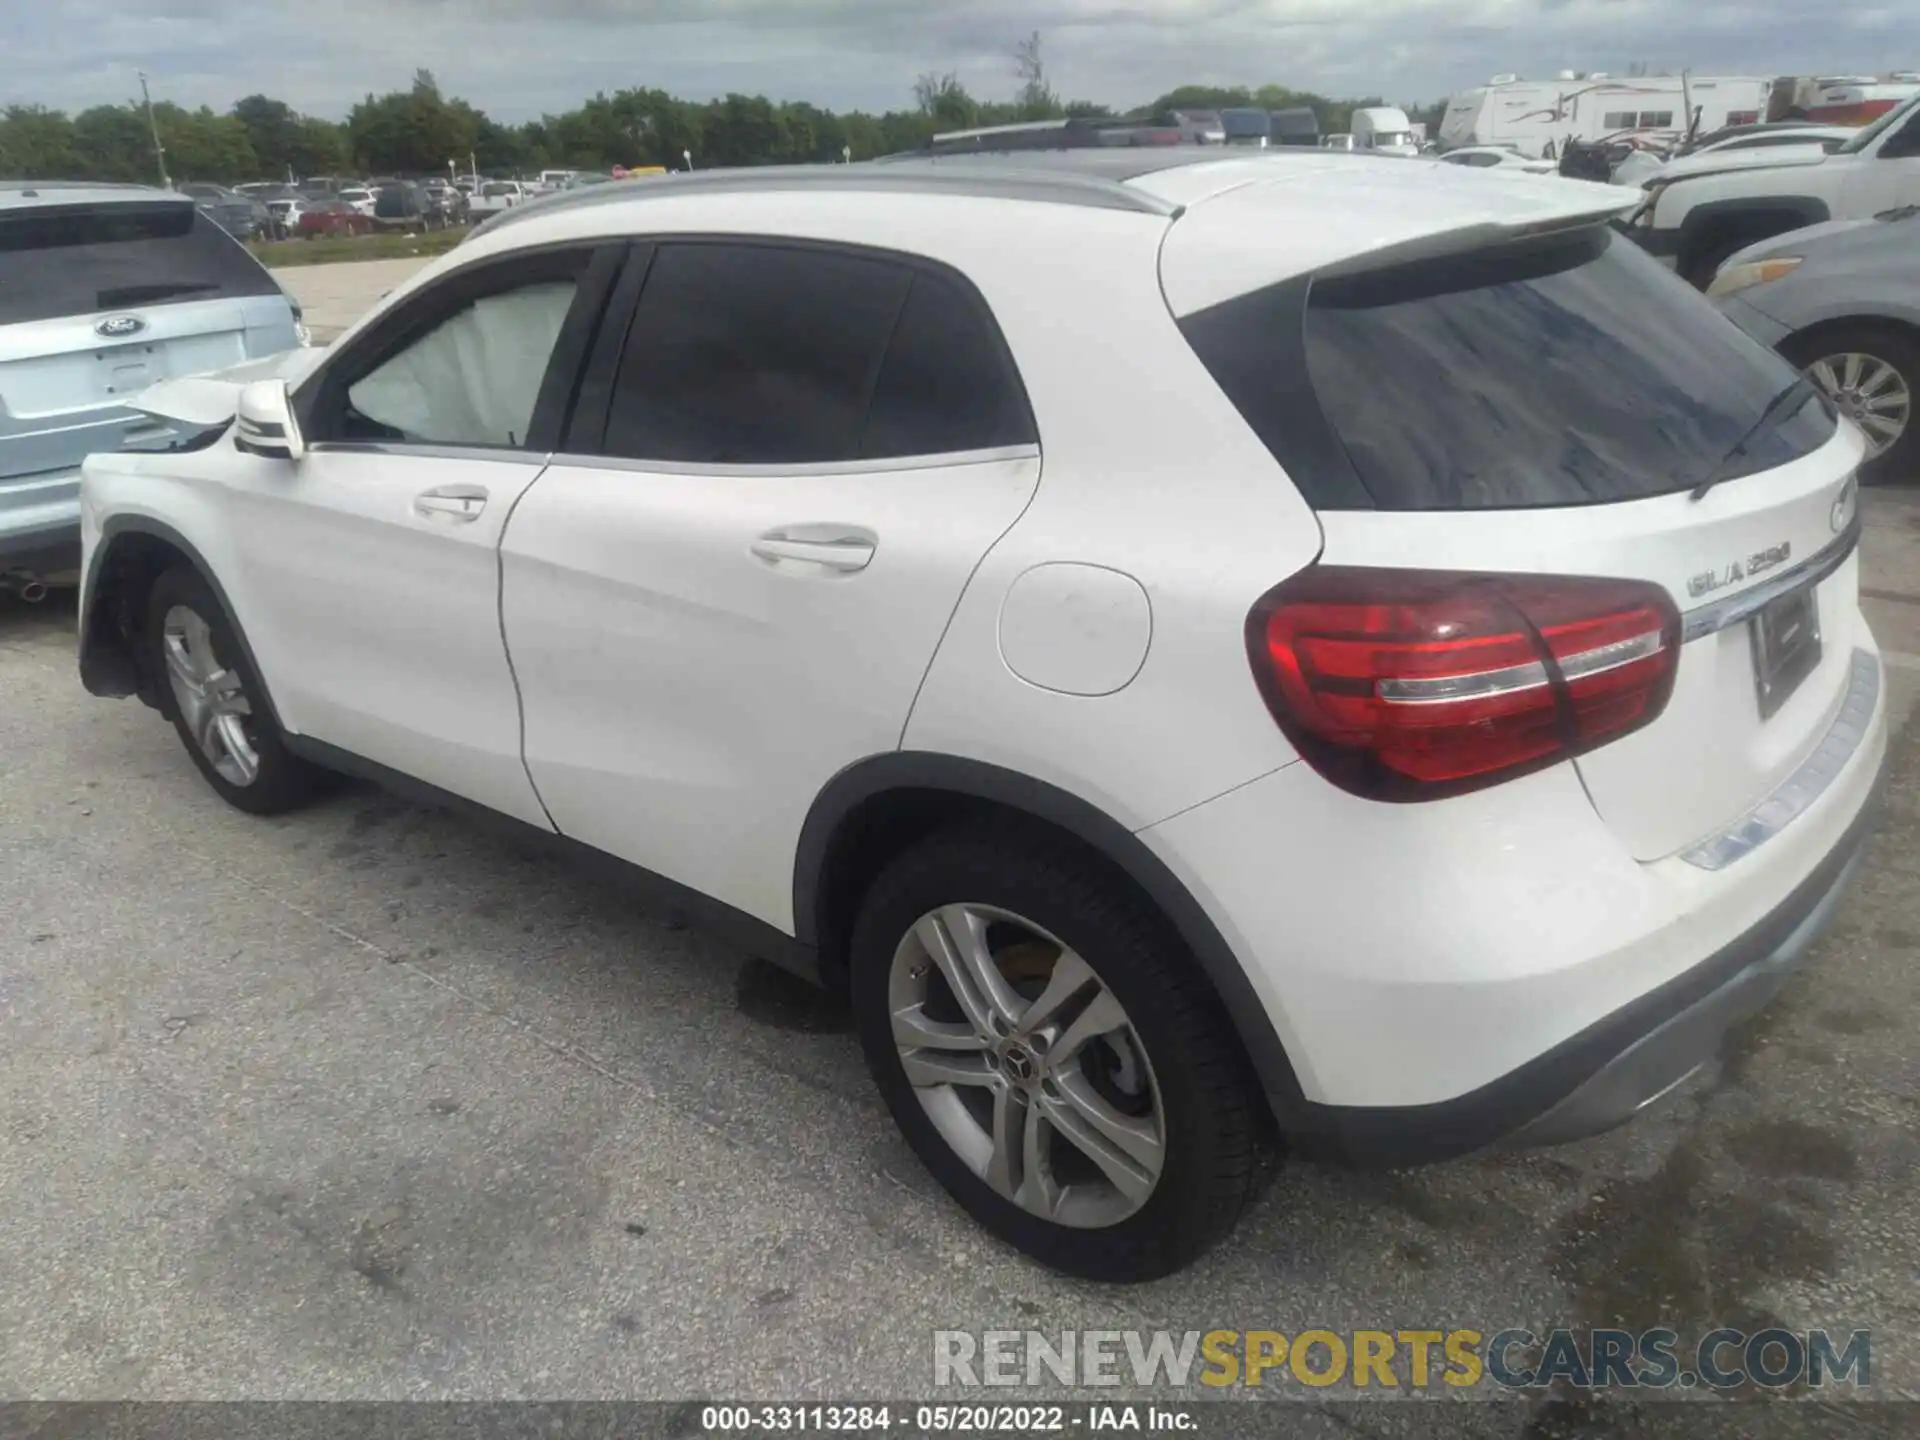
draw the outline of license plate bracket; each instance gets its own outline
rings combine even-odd
[[[1750,628],[1758,705],[1762,719],[1771,718],[1820,662],[1822,647],[1816,585],[1807,584],[1773,599],[1753,615]]]

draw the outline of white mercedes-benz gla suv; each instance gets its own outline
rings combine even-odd
[[[1856,433],[1806,383],[1612,229],[1619,189],[1321,153],[1226,154],[1198,148],[975,156],[697,175],[586,190],[511,211],[417,276],[322,355],[154,389],[138,403],[195,434],[172,454],[95,456],[85,466],[82,676],[97,695],[137,694],[169,718],[213,789],[246,811],[282,812],[343,771],[473,806],[620,866],[848,996],[877,1086],[927,1168],[990,1230],[1057,1268],[1112,1280],[1165,1274],[1223,1236],[1245,1205],[1270,1132],[1295,1152],[1394,1165],[1582,1136],[1618,1123],[1712,1058],[1725,1028],[1766,1000],[1833,911],[1859,851],[1886,745],[1881,663],[1857,603]]]

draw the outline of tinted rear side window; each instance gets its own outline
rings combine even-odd
[[[854,458],[884,352],[913,277],[905,268],[847,255],[756,245],[663,245],[653,263],[631,328],[606,431],[605,452],[639,459],[716,464],[816,463]]]
[[[1772,399],[1795,379],[1787,364],[1750,339],[1623,237],[1600,229],[1578,237],[1255,292],[1194,316],[1181,323],[1196,351],[1307,497],[1320,508],[1441,509],[1518,508],[1632,500],[1689,488],[1711,471],[1748,435]],[[1735,475],[1772,468],[1811,452],[1833,436],[1835,421],[1821,402],[1812,400],[1727,473]]]
[[[171,203],[160,205],[124,204],[91,208],[53,208],[0,216],[0,324],[231,297],[281,294],[277,285],[252,255],[189,204]]]
[[[652,264],[627,338],[602,447],[605,454],[637,459],[700,464],[810,464],[994,448],[1032,440],[1032,424],[1008,358],[980,308],[956,284],[902,262],[845,252],[747,243],[699,242],[663,244]]]

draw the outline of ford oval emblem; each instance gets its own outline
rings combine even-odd
[[[1844,483],[1830,510],[1830,529],[1836,534],[1844,532],[1852,522],[1856,513],[1858,497],[1858,485],[1856,477],[1849,477]]]
[[[140,333],[146,328],[146,321],[134,315],[117,315],[108,317],[98,322],[94,327],[97,334],[109,338],[122,338]]]

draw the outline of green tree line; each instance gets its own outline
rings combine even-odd
[[[308,116],[265,94],[248,95],[225,113],[156,102],[151,122],[139,103],[95,106],[72,115],[35,104],[0,107],[0,177],[152,182],[159,176],[156,130],[170,179],[235,182],[337,173],[439,173],[452,161],[464,172],[470,156],[484,174],[528,173],[549,167],[680,166],[689,154],[699,168],[862,159],[918,147],[937,131],[1076,115],[1108,118],[1116,113],[1098,103],[1060,100],[1047,77],[1037,34],[1019,43],[1012,58],[1018,89],[1010,101],[978,100],[953,73],[921,75],[913,86],[913,106],[881,114],[831,111],[811,104],[740,94],[693,102],[650,87],[599,93],[573,110],[518,124],[498,123],[465,99],[445,95],[429,70],[418,71],[409,89],[365,97],[342,122]],[[1139,119],[1177,108],[1312,106],[1325,134],[1347,129],[1351,110],[1378,99],[1341,100],[1270,84],[1256,89],[1185,86],[1127,113]]]

